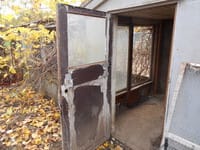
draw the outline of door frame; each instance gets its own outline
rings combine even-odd
[[[161,29],[161,21],[154,20],[150,19],[143,19],[119,16],[118,19],[118,26],[125,26],[129,28],[129,33],[128,50],[127,79],[127,83],[125,88],[121,90],[117,91],[117,99],[120,99],[120,97],[125,97],[127,105],[131,106],[138,102],[139,101],[132,101],[132,98],[129,97],[138,97],[138,92],[139,94],[140,89],[145,89],[148,91],[149,88],[153,87],[153,90],[149,90],[148,94],[149,93],[155,93],[157,85],[157,80],[159,56],[160,45]],[[150,76],[148,80],[142,82],[135,85],[132,84],[132,66],[134,58],[133,51],[134,31],[134,27],[136,26],[151,26],[153,30],[152,29],[151,55],[150,74]]]
[[[167,81],[165,92],[164,101],[164,113],[163,128],[162,132],[163,134],[162,136],[161,147],[164,143],[164,138],[166,122],[167,122],[168,104],[169,93],[171,74],[171,70],[173,63],[173,55],[172,57],[173,51],[173,45],[175,28],[176,14],[177,5],[179,0],[169,0],[171,1],[167,1],[150,4],[133,7],[131,8],[108,11],[113,17],[113,37],[117,36],[116,35],[117,28],[118,24],[118,18],[117,16],[121,13],[137,10],[144,10],[144,9],[157,7],[169,5],[174,5],[176,6],[174,16],[174,21],[172,34],[171,41],[169,60],[168,68]],[[114,135],[115,131],[116,110],[116,97],[117,95],[115,91],[116,87],[115,86],[116,71],[115,73],[116,67],[116,54],[117,53],[113,52],[112,57],[112,79],[111,84],[112,84],[111,88],[112,94],[111,98],[112,104],[112,126],[111,135]],[[113,38],[112,45],[113,45],[113,49],[116,49],[116,40],[117,39]]]

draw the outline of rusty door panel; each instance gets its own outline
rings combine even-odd
[[[65,137],[67,132],[69,135],[70,141],[67,143],[64,138],[62,142],[66,142],[66,144],[67,145],[63,145],[65,150],[68,145],[70,146],[70,150],[94,150],[98,145],[102,143],[110,137],[110,108],[109,101],[107,95],[108,90],[107,89],[107,82],[108,80],[106,75],[107,73],[107,69],[103,69],[103,75],[99,74],[96,80],[89,81],[82,84],[73,85],[72,74],[68,73],[65,75],[65,79],[64,83],[61,87],[62,96],[65,98],[66,103],[62,104],[62,127],[66,127],[70,129],[63,134]],[[76,76],[81,76],[82,72],[78,72]],[[93,72],[97,70],[94,68],[89,71]]]
[[[76,108],[75,117],[75,129],[77,133],[76,140],[77,138],[77,143],[79,147],[85,146],[85,150],[87,147],[88,143],[95,140],[96,139],[103,136],[103,135],[104,133],[99,132],[102,136],[96,135],[97,134],[98,126],[102,123],[99,119],[99,114],[102,110],[103,102],[103,94],[101,91],[101,87],[99,86],[82,86],[84,87],[79,87],[75,90],[74,97],[74,104]]]
[[[63,145],[66,145],[66,149],[69,149],[69,144],[68,144],[70,139],[69,134],[69,125],[68,127],[69,121],[69,116],[65,114],[68,114],[68,103],[63,99],[65,98],[61,98],[60,107],[61,105],[61,114],[62,130],[62,138],[66,140],[63,140]],[[66,134],[63,134],[64,133]]]
[[[76,85],[84,83],[90,81],[98,79],[99,76],[103,75],[104,71],[103,66],[98,64],[96,65],[90,66],[86,68],[82,68],[74,70],[72,73],[73,86],[74,85]]]

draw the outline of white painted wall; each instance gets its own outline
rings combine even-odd
[[[172,54],[170,70],[169,85],[169,90],[167,94],[167,107],[168,109],[166,113],[165,124],[165,125],[169,123],[168,112],[171,112],[171,107],[172,101],[176,84],[178,76],[180,72],[181,63],[185,62],[200,63],[200,0],[182,0],[178,2],[177,7],[175,18],[174,29],[174,34],[172,44]],[[165,135],[167,133],[164,133],[164,137]],[[200,90],[198,89],[193,89],[196,90]]]
[[[174,30],[174,34],[172,48],[172,59],[170,73],[169,90],[168,97],[169,105],[171,102],[172,98],[174,89],[178,75],[180,68],[180,63],[185,62],[200,63],[200,0],[182,0],[178,2],[175,20]]]
[[[85,7],[88,8],[92,9],[96,7],[97,5],[101,5],[96,8],[98,10],[99,10],[107,12],[108,11],[121,9],[130,8],[138,6],[142,6],[144,5],[156,3],[161,2],[171,1],[169,0],[94,0]],[[106,1],[103,3],[101,2]]]

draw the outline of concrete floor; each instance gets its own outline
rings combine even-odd
[[[162,131],[164,115],[164,111],[163,96],[153,96],[155,97],[151,97],[146,101],[133,108],[129,109],[125,107],[121,106],[118,111],[117,113],[116,120],[116,130],[114,136],[116,138],[134,150],[157,150],[160,143]]]

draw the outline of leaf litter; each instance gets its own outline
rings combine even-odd
[[[28,149],[35,150],[61,150],[61,139],[60,114],[59,109],[56,105],[54,100],[52,99],[49,100],[44,98],[41,94],[37,93],[30,88],[27,88],[21,91],[15,89],[9,88],[5,88],[0,91],[0,150],[24,150]]]
[[[60,116],[59,107],[55,103],[54,99],[47,99],[41,94],[36,92],[30,88],[27,88],[23,90],[20,90],[16,88],[4,88],[0,90],[0,150],[62,150],[61,137],[61,133]],[[117,140],[113,138],[109,139],[111,140],[106,141],[95,150],[130,150],[127,148]]]

